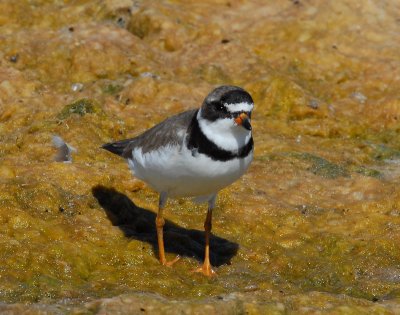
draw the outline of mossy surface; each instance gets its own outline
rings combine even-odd
[[[206,309],[211,313],[292,314],[396,314],[400,307],[400,124],[399,80],[400,74],[398,28],[399,7],[396,1],[386,1],[384,6],[374,2],[340,1],[168,1],[72,1],[5,1],[0,5],[0,312],[29,313],[134,313],[157,310],[161,314],[198,313]],[[168,260],[180,254],[181,260],[170,269],[158,264],[154,222],[158,197],[156,193],[132,176],[125,161],[99,148],[103,143],[135,136],[173,114],[199,106],[211,88],[221,84],[233,84],[245,87],[256,101],[252,118],[255,146],[255,159],[248,172],[238,181],[220,193],[213,219],[211,259],[218,276],[210,279],[191,273],[203,259],[205,205],[197,205],[186,199],[170,200],[165,211],[166,224],[165,235]],[[75,148],[71,163],[55,163],[56,148],[51,144],[53,135],[58,135]]]
[[[77,115],[83,116],[89,113],[95,113],[99,112],[98,105],[96,106],[94,102],[92,100],[86,99],[80,99],[78,100],[73,102],[73,103],[66,105],[58,115],[57,117],[60,119],[65,119],[69,117],[73,114],[79,114]]]

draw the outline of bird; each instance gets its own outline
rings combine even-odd
[[[203,265],[194,271],[202,273],[206,276],[213,276],[215,272],[210,263],[210,240],[212,225],[212,213],[216,205],[216,198],[219,191],[239,179],[249,167],[253,159],[254,151],[254,143],[252,135],[251,116],[254,106],[253,98],[246,90],[238,86],[222,85],[214,89],[208,94],[199,108],[188,110],[168,118],[137,136],[133,138],[103,144],[102,148],[126,159],[133,175],[146,183],[159,194],[158,211],[155,222],[157,236],[159,259],[162,265],[170,266],[178,260],[179,256],[171,261],[166,261],[163,236],[164,211],[168,198],[193,197],[195,202],[208,203],[208,208],[204,224],[205,236],[205,252]]]

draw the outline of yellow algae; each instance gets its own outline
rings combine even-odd
[[[311,1],[266,2],[262,1],[89,1],[3,1],[0,5],[0,299],[0,312],[30,313],[49,312],[101,313],[158,311],[162,314],[197,313],[233,314],[239,312],[253,314],[367,313],[372,314],[396,313],[400,306],[399,195],[400,161],[399,115],[398,4],[389,0],[384,7],[373,2],[340,1],[319,3]],[[255,143],[255,159],[247,174],[220,194],[214,217],[210,259],[216,267],[217,277],[209,279],[191,273],[203,258],[205,205],[196,205],[186,199],[170,201],[165,212],[167,257],[172,260],[178,253],[183,258],[172,268],[164,268],[158,264],[154,224],[158,195],[132,176],[124,161],[100,149],[102,143],[134,136],[173,114],[199,106],[207,93],[218,84],[236,84],[248,89],[256,102],[252,121]],[[57,163],[51,139],[56,134],[76,149],[72,163]]]
[[[15,215],[17,216],[12,217],[9,222],[10,227],[11,227],[15,230],[21,229],[25,229],[29,227],[30,223],[27,219],[20,215],[21,216]]]
[[[9,166],[3,165],[1,165],[0,168],[0,178],[5,179],[10,179],[15,178],[15,172],[13,168]]]

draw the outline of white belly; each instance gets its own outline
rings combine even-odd
[[[133,150],[132,154],[133,158],[128,160],[129,165],[135,176],[144,181],[154,189],[159,192],[167,192],[170,197],[190,197],[203,196],[213,194],[232,183],[242,176],[249,166],[253,158],[253,151],[247,157],[241,159],[237,158],[227,161],[215,161],[203,154],[197,154],[193,156],[191,151],[183,147],[176,146],[172,147],[163,147],[156,151],[150,152],[143,155],[140,148]]]

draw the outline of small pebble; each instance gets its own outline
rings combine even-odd
[[[71,86],[71,90],[75,92],[79,92],[83,90],[83,86],[84,87],[82,83],[73,83]]]
[[[243,289],[247,292],[256,291],[260,288],[255,284],[252,284],[247,286]]]
[[[53,139],[53,144],[58,150],[58,151],[54,159],[55,161],[60,162],[68,163],[72,163],[72,153],[77,151],[76,149],[69,145],[60,137],[56,135],[54,135],[52,141]]]
[[[396,217],[400,216],[400,211],[398,209],[394,209],[392,210],[388,213],[390,216],[394,216]]]
[[[117,20],[117,22],[116,22],[119,27],[124,28],[125,28],[126,24],[126,22],[124,18],[123,17],[119,17]]]
[[[359,103],[364,104],[366,102],[367,98],[363,93],[359,92],[353,92],[351,95],[351,97],[358,101]]]
[[[150,72],[144,72],[140,74],[140,77],[145,78],[150,77],[148,78],[159,79],[161,78],[157,75]]]
[[[319,102],[317,100],[313,99],[308,103],[308,106],[312,108],[313,109],[318,109],[319,107]]]
[[[9,58],[10,62],[16,63],[18,61],[19,57],[19,56],[20,55],[16,54],[14,55],[13,55]]]

